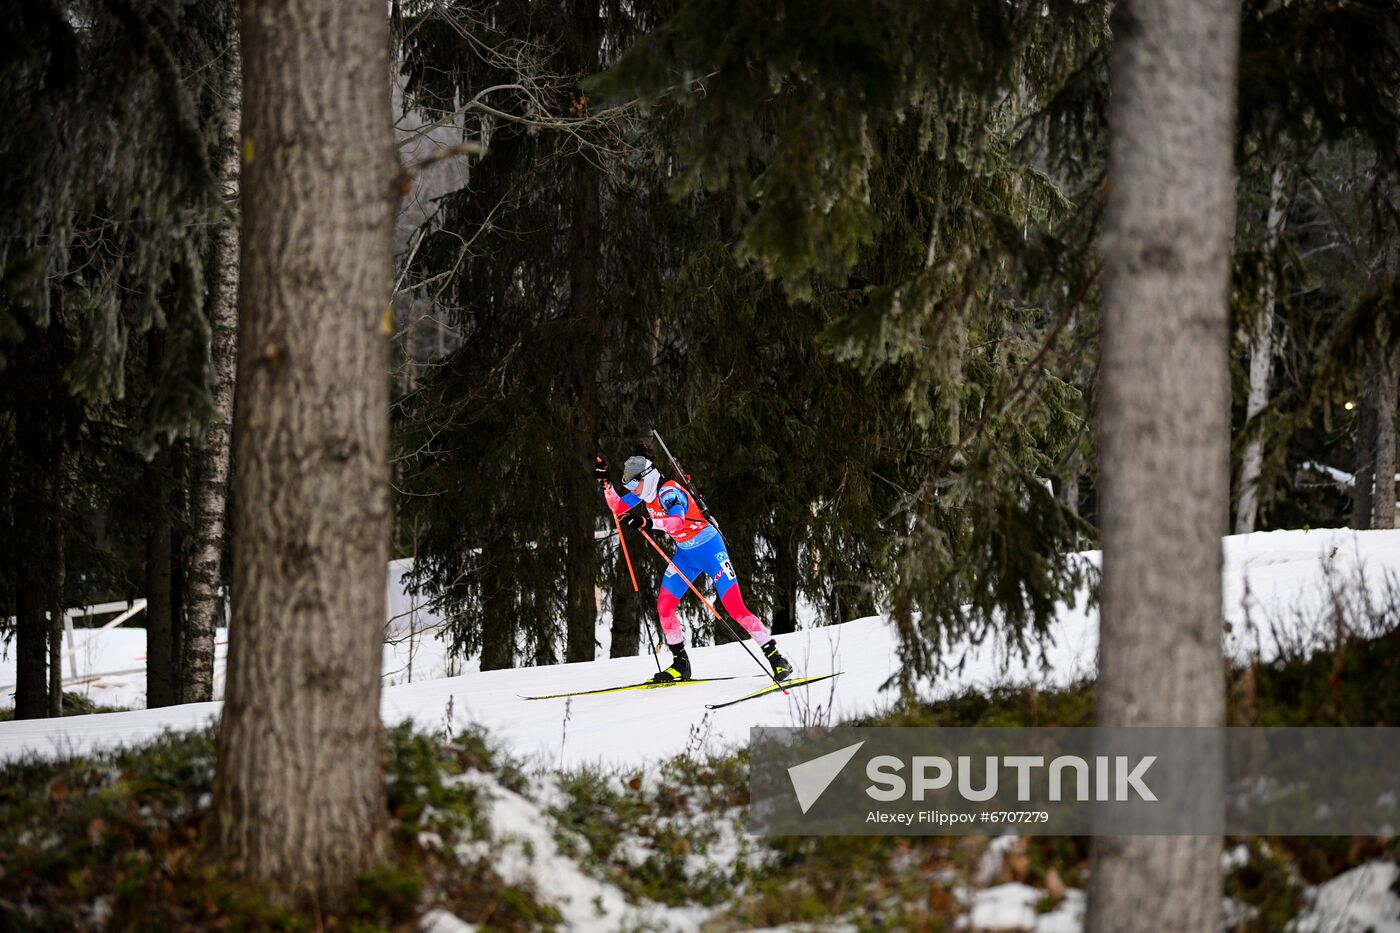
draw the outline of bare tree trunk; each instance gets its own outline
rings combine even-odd
[[[610,657],[633,657],[639,655],[642,642],[640,628],[641,624],[652,624],[647,619],[644,623],[640,595],[633,591],[631,579],[625,561],[619,549],[614,566],[612,586],[612,617]]]
[[[579,155],[572,160],[572,226],[570,232],[570,312],[585,334],[572,346],[571,365],[575,396],[573,423],[575,466],[568,481],[568,547],[565,614],[566,662],[592,661],[595,657],[597,614],[595,595],[599,572],[598,545],[594,535],[598,513],[598,492],[584,470],[596,453],[598,334],[601,329],[599,291],[602,239],[601,233],[599,175],[588,160]],[[600,30],[597,0],[575,0],[572,56],[580,73],[589,74],[597,70]]]
[[[775,545],[774,583],[777,593],[771,629],[774,635],[796,632],[798,619],[798,547],[794,536],[781,536]]]
[[[51,565],[50,570],[53,581],[48,633],[49,669],[48,713],[50,717],[62,717],[63,689],[62,666],[62,643],[66,605],[65,591],[66,587],[65,520],[65,459],[60,455],[59,466],[53,479],[53,505],[55,512]]]
[[[1374,470],[1376,423],[1375,409],[1368,399],[1363,398],[1359,403],[1360,409],[1357,421],[1357,453],[1352,486],[1352,511],[1351,528],[1359,530],[1371,528],[1372,497],[1374,482]]]
[[[171,704],[183,703],[183,684],[186,678],[183,662],[187,625],[187,586],[185,528],[187,524],[187,514],[182,514],[172,523],[170,557],[170,613],[171,623],[170,654],[172,660],[171,693]],[[176,488],[188,494],[190,487],[188,478],[182,475]],[[181,496],[181,505],[186,504],[187,498]]]
[[[245,0],[242,7],[243,95],[243,170],[234,502],[233,617],[225,702],[218,746],[215,791],[216,835],[223,856],[234,874],[266,882],[289,897],[323,902],[345,896],[357,876],[382,864],[387,853],[379,699],[389,534],[388,469],[388,318],[392,273],[395,160],[389,108],[388,9],[369,0]]]
[[[1056,478],[1055,493],[1057,499],[1065,510],[1073,515],[1078,516],[1079,512],[1079,491],[1080,467],[1077,458],[1071,458],[1060,476]]]
[[[222,619],[223,554],[229,480],[230,444],[234,397],[234,370],[237,348],[239,246],[237,214],[240,164],[241,60],[235,8],[232,17],[220,117],[220,164],[227,213],[215,228],[211,245],[211,285],[206,306],[212,334],[211,356],[214,369],[214,402],[217,414],[207,428],[198,455],[193,499],[191,561],[188,577],[187,624],[183,643],[181,697],[184,702],[212,701],[216,630]]]
[[[1249,393],[1246,406],[1246,429],[1250,429],[1267,402],[1274,345],[1273,331],[1277,290],[1277,282],[1273,270],[1273,258],[1281,233],[1284,220],[1284,170],[1281,165],[1275,167],[1271,176],[1270,199],[1266,225],[1265,245],[1269,270],[1264,279],[1260,314],[1250,341]],[[1247,442],[1243,457],[1239,484],[1235,534],[1246,534],[1254,531],[1258,510],[1258,484],[1262,468],[1262,439],[1257,436]]]
[[[1397,396],[1400,392],[1400,368],[1394,351],[1391,347],[1391,329],[1388,317],[1383,314],[1378,321],[1376,378],[1372,384],[1373,394],[1372,403],[1375,412],[1374,455],[1374,487],[1371,529],[1391,529],[1395,528],[1396,495],[1394,479],[1397,465],[1396,444],[1396,416]]]
[[[596,489],[582,468],[588,463],[592,443],[582,431],[582,425],[576,425],[576,475],[567,479],[567,547],[565,593],[565,662],[594,661],[597,640],[596,636],[597,618],[596,591],[598,576],[598,544],[594,535],[598,505]],[[579,409],[587,407],[588,401],[580,399]],[[575,420],[581,420],[585,415],[577,414]]]
[[[1171,5],[1144,0],[1123,0],[1114,8],[1111,71],[1109,194],[1101,250],[1104,257],[1100,499],[1104,547],[1098,717],[1101,726],[1215,726],[1223,723],[1221,536],[1227,528],[1230,480],[1228,295],[1230,242],[1234,224],[1232,168],[1235,77],[1238,58],[1239,6],[1231,0],[1183,0]],[[1089,926],[1095,932],[1140,930],[1146,917],[1155,931],[1197,933],[1219,928],[1221,900],[1220,837],[1103,837],[1094,839]],[[1223,761],[1202,762],[1198,792],[1223,811]]]
[[[15,593],[15,658],[16,664],[15,719],[42,719],[48,711],[48,685],[47,678],[49,629],[45,613],[53,601],[50,597],[51,576],[46,565],[49,555],[47,549],[37,547],[23,555],[14,577]],[[44,462],[35,459],[39,433],[32,430],[34,414],[20,410],[18,437],[21,442],[13,459],[15,482],[13,497],[14,528],[28,531],[30,541],[41,542],[50,540],[51,515],[44,504],[50,490],[42,478],[47,471]]]
[[[509,571],[504,565],[508,562],[511,544],[509,537],[502,533],[483,552],[483,559],[488,562],[480,569],[484,577],[481,586],[482,621],[481,625],[482,637],[480,669],[484,671],[515,667],[517,629],[515,608],[511,598]]]
[[[45,608],[46,600],[39,577],[31,577],[17,583],[16,626],[16,666],[15,719],[35,719],[44,717],[48,709],[48,686],[46,682],[48,630]]]
[[[147,468],[147,497],[151,511],[146,540],[145,593],[147,604],[145,612],[146,632],[147,708],[170,706],[174,702],[175,674],[172,653],[172,613],[171,594],[172,528],[169,491],[172,481],[170,466],[170,447],[162,446],[154,461]]]

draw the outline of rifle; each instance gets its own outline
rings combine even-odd
[[[658,432],[653,428],[652,433],[658,442],[668,458],[678,479],[694,499],[702,514],[709,523],[718,530],[719,525],[710,512],[703,498],[695,488],[690,476],[671,452]]]

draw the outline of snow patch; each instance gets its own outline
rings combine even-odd
[[[1287,928],[1292,933],[1400,933],[1400,900],[1391,889],[1400,875],[1400,867],[1392,863],[1372,862],[1346,872],[1322,884],[1308,888],[1304,895],[1309,905]]]
[[[694,909],[669,909],[661,905],[632,906],[618,888],[585,874],[574,860],[560,852],[554,833],[559,831],[551,818],[537,803],[501,785],[492,775],[469,770],[451,781],[472,786],[479,790],[482,809],[494,837],[484,852],[480,843],[459,849],[459,854],[477,858],[488,854],[494,870],[510,884],[530,884],[539,898],[558,907],[566,928],[572,931],[611,931],[624,928],[696,930],[708,912]]]
[[[1022,931],[1029,933],[1079,933],[1083,928],[1087,897],[1082,890],[1069,889],[1062,900],[1051,910],[1043,913],[1037,912],[1037,906],[1046,896],[1045,891],[1020,883],[1013,882],[976,891],[971,895],[968,913],[958,920],[958,929],[1003,933]]]
[[[475,933],[479,928],[475,925],[462,920],[447,910],[441,909],[434,909],[424,914],[419,923],[420,933]]]

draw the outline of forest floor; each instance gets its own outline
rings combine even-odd
[[[886,623],[875,618],[784,636],[787,654],[807,671],[844,670],[835,684],[708,713],[702,703],[734,696],[760,683],[738,645],[696,649],[697,674],[745,679],[571,700],[522,700],[527,695],[642,680],[654,669],[648,657],[467,675],[386,686],[383,709],[390,728],[386,781],[397,858],[338,909],[300,915],[271,907],[259,891],[223,881],[204,849],[212,788],[214,703],[0,725],[0,876],[0,928],[239,927],[284,929],[567,930],[910,929],[1077,931],[1083,927],[1087,840],[1062,837],[863,837],[765,839],[747,834],[748,771],[743,742],[750,726],[813,723],[1069,726],[1092,724],[1096,615],[1082,604],[1062,611],[1043,667],[1011,661],[998,644],[965,651],[962,671],[921,687],[924,700],[897,713],[880,687],[897,671],[897,648]],[[1400,719],[1399,532],[1309,531],[1226,538],[1231,723],[1270,725],[1386,725]],[[1400,933],[1400,854],[1393,839],[1229,839],[1223,864],[1230,929]]]

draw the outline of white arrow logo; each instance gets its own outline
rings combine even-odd
[[[840,773],[865,742],[861,741],[850,746],[788,768],[788,772],[801,809],[805,815]]]

